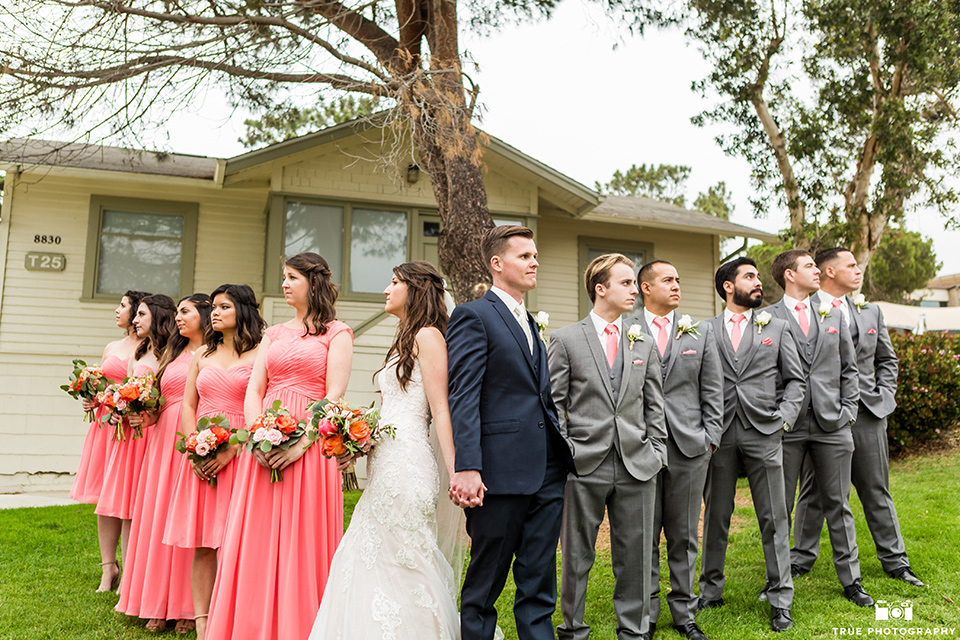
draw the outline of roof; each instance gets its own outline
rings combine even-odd
[[[682,230],[702,234],[707,233],[752,238],[767,242],[778,242],[778,236],[704,213],[690,210],[674,205],[649,198],[636,196],[619,196],[609,195],[597,207],[582,217],[587,220],[620,219],[642,222],[642,226],[675,230]]]
[[[204,179],[213,179],[218,160],[209,157],[148,151],[102,145],[16,138],[0,143],[0,162],[16,165],[28,165],[51,166],[112,171]]]
[[[927,283],[926,288],[931,289],[949,289],[960,285],[960,273],[956,274],[944,275],[932,278]]]

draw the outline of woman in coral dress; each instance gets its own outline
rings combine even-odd
[[[152,430],[144,427],[142,437],[133,439],[133,430],[129,427],[134,424],[149,425],[149,418],[132,414],[125,422],[125,439],[121,441],[111,440],[111,448],[105,469],[100,499],[95,510],[97,516],[107,516],[121,520],[121,558],[125,565],[131,525],[141,469],[146,449]],[[175,316],[176,310],[173,299],[160,293],[144,297],[139,304],[133,321],[136,333],[141,340],[128,365],[127,375],[138,375],[159,369],[159,361],[169,339],[176,331]],[[104,427],[110,432],[114,429]]]
[[[265,326],[253,290],[247,285],[227,284],[217,288],[212,294],[211,331],[207,332],[204,345],[197,352],[190,365],[181,413],[181,430],[188,435],[197,431],[197,420],[204,417],[213,418],[222,414],[233,429],[244,426],[243,406],[244,398]],[[225,446],[216,456],[194,465],[186,455],[181,456],[176,486],[171,500],[163,542],[192,552],[191,584],[198,640],[204,640],[208,613],[217,567],[217,552],[222,538],[235,477],[237,445]],[[214,487],[208,482],[214,477],[216,482]]]
[[[96,505],[99,500],[103,482],[104,472],[112,443],[112,430],[102,424],[101,420],[108,409],[84,400],[84,411],[95,410],[94,420],[90,425],[84,445],[80,462],[69,497],[76,501]],[[124,338],[111,342],[105,347],[101,361],[102,370],[109,383],[122,381],[126,376],[127,366],[141,340],[136,334],[132,321],[141,300],[147,293],[132,290],[126,292],[115,312],[116,325],[126,333]],[[106,516],[97,516],[98,541],[101,555],[102,576],[97,591],[102,592],[114,589],[119,584],[120,572],[116,556],[121,530],[121,519]]]
[[[205,640],[305,640],[309,634],[327,579],[330,563],[342,535],[343,505],[337,461],[323,458],[319,446],[309,448],[306,437],[286,450],[274,449],[265,455],[259,452],[240,454],[224,538],[219,551],[219,563]],[[245,422],[249,425],[278,399],[296,418],[309,418],[305,408],[310,401],[323,398],[340,399],[347,388],[352,358],[352,332],[345,324],[335,320],[336,291],[327,262],[315,253],[301,253],[287,260],[284,269],[283,290],[286,301],[297,310],[295,320],[269,328],[261,344],[245,399]],[[271,484],[270,469],[283,470],[283,480]]]
[[[193,610],[190,583],[190,565],[193,555],[187,550],[163,544],[162,538],[182,456],[174,448],[180,426],[180,415],[188,371],[193,354],[202,346],[205,333],[210,325],[211,299],[205,294],[194,294],[179,301],[175,318],[178,331],[169,341],[160,360],[158,372],[160,390],[166,401],[158,415],[147,446],[138,485],[125,568],[117,611],[148,620],[146,628],[151,632],[165,629],[167,620],[177,620],[176,631],[183,634],[193,628]]]

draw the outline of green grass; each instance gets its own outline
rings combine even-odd
[[[702,612],[696,620],[712,640],[745,640],[775,637],[779,640],[842,637],[833,630],[844,627],[861,628],[863,638],[873,629],[956,627],[955,637],[960,637],[960,507],[960,452],[895,462],[891,467],[891,483],[913,568],[930,587],[922,591],[888,578],[881,569],[855,493],[851,499],[856,519],[864,586],[876,600],[913,601],[913,621],[876,622],[872,609],[860,609],[844,599],[830,559],[829,539],[823,535],[820,559],[812,572],[795,580],[794,630],[775,635],[769,628],[769,606],[756,600],[764,581],[760,539],[752,507],[738,507],[735,514],[741,525],[732,535],[727,561],[726,607]],[[93,507],[86,505],[0,511],[0,640],[154,638],[143,629],[143,622],[113,611],[117,595],[93,593],[100,574]],[[615,638],[616,621],[612,603],[613,582],[609,552],[600,551],[589,584],[586,619],[597,639]],[[512,613],[513,587],[511,579],[497,605],[506,639],[517,639]],[[670,612],[664,601],[656,638],[673,639],[681,637],[671,630]],[[345,498],[347,523],[360,493],[351,491]],[[661,598],[669,588],[664,566]],[[553,622],[561,622],[558,609]]]

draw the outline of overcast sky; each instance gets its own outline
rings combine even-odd
[[[722,179],[735,198],[733,221],[775,233],[786,226],[786,211],[769,211],[763,219],[755,218],[748,201],[751,192],[748,163],[725,155],[713,140],[718,130],[695,127],[689,119],[711,104],[690,90],[691,82],[706,76],[707,66],[694,46],[688,46],[680,33],[650,30],[643,38],[623,36],[602,15],[575,2],[564,2],[550,21],[501,29],[494,35],[481,38],[465,33],[461,45],[480,66],[479,72],[467,69],[481,87],[482,129],[588,186],[607,180],[616,169],[624,170],[635,164],[681,164],[693,168],[688,184],[688,204],[701,192]],[[244,152],[237,140],[243,130],[241,117],[225,118],[222,100],[211,94],[195,113],[179,116],[172,127],[169,145],[172,151],[227,157]],[[935,211],[908,215],[908,228],[933,237],[943,273],[960,273],[960,232],[945,232],[942,218]]]

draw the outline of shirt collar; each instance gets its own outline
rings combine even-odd
[[[812,303],[809,296],[803,299],[798,300],[784,294],[783,299],[785,308],[791,311],[796,311],[796,305],[801,302],[805,303],[807,306],[807,311],[810,311]]]
[[[644,307],[643,312],[645,320],[651,331],[659,331],[654,321],[657,317],[662,317],[666,318],[668,322],[668,326],[673,325],[675,311],[671,311],[664,316],[657,316]]]
[[[519,307],[522,313],[526,311],[523,302],[519,302],[508,293],[494,286],[489,289],[490,291],[496,294],[503,302],[507,307],[511,314],[516,314],[515,308]]]
[[[734,314],[730,309],[726,308],[724,310],[724,324],[730,323]],[[743,313],[745,320],[748,325],[751,321],[754,309],[749,309]]]
[[[598,334],[602,334],[610,323],[599,316],[591,310],[589,316],[593,323]],[[618,334],[622,334],[622,318],[618,317],[613,323],[618,329]]]

